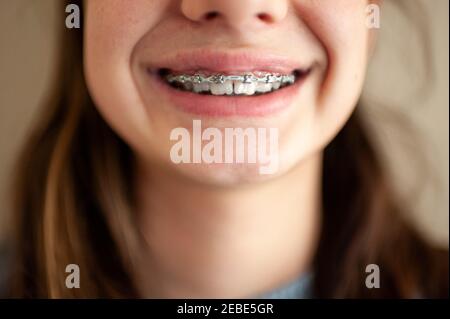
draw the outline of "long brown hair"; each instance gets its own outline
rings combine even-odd
[[[80,30],[63,28],[59,66],[55,81],[55,87],[24,148],[18,163],[13,193],[15,226],[14,273],[11,278],[11,295],[15,297],[138,297],[131,275],[133,256],[139,241],[133,218],[132,184],[133,174],[133,155],[127,144],[118,137],[100,116],[90,98],[83,75],[83,36]],[[315,260],[314,287],[316,297],[448,297],[448,252],[433,249],[403,220],[400,205],[393,196],[378,154],[370,137],[358,107],[345,126],[325,150],[323,181],[323,217],[322,234]],[[82,286],[78,289],[66,289],[65,284],[65,266],[73,263],[80,265]],[[381,269],[381,289],[367,289],[365,285],[365,266],[376,263]],[[81,6],[82,1],[71,1]]]

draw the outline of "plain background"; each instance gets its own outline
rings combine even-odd
[[[367,112],[375,130],[392,178],[408,206],[414,207],[409,216],[432,240],[448,246],[449,220],[449,94],[448,87],[449,29],[449,0],[418,0],[424,7],[415,13],[415,18],[411,20],[392,3],[399,0],[386,0],[382,15],[379,41],[369,71],[364,97]],[[25,137],[33,118],[39,111],[39,103],[45,95],[53,69],[55,42],[55,29],[63,25],[55,26],[56,6],[59,0],[0,0],[0,193],[0,240],[10,231],[9,214],[9,182],[16,155]],[[423,43],[417,36],[417,29],[429,28],[434,76],[426,79],[423,67]],[[386,112],[384,104],[414,125],[414,134],[409,134]],[[424,156],[432,172],[423,177],[424,166],[416,165],[420,156]],[[414,193],[417,185],[422,188],[421,197]],[[425,95],[420,89],[425,84],[429,85]]]

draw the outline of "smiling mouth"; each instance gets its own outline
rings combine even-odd
[[[149,87],[154,89],[169,105],[185,113],[212,118],[241,117],[268,117],[299,107],[294,101],[300,96],[305,83],[314,75],[317,66],[316,62],[304,57],[291,58],[263,50],[249,49],[222,49],[201,48],[193,50],[186,50],[162,56],[158,61],[142,61],[141,65],[148,81]]]
[[[304,70],[294,70],[291,74],[286,74],[262,72],[244,72],[236,74],[222,74],[218,73],[196,72],[189,74],[175,73],[168,69],[160,69],[158,73],[160,77],[166,84],[178,90],[202,95],[223,96],[252,96],[269,94],[295,84],[298,81],[303,79],[310,73],[310,69]]]

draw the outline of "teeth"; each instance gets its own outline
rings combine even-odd
[[[211,84],[203,82],[205,83],[193,83],[193,91],[196,93],[209,92],[210,90],[210,85]]]
[[[256,92],[260,93],[264,93],[271,92],[272,88],[273,88],[273,84],[271,83],[257,83],[256,88]]]
[[[236,81],[234,85],[234,94],[239,95],[251,95],[255,94],[256,88],[256,83],[243,83],[239,81]]]
[[[232,95],[233,93],[233,83],[230,81],[226,81],[225,83],[221,84],[214,83],[210,85],[210,88],[211,94],[216,95]]]
[[[273,90],[278,90],[280,88],[281,84],[282,83],[278,81],[276,82],[275,82],[272,84]]]
[[[234,85],[232,81],[228,81],[224,84],[225,86],[225,91],[227,95],[233,95],[234,91]]]
[[[223,75],[219,74],[207,76],[197,74],[193,75],[169,75],[165,78],[169,83],[184,90],[196,93],[208,93],[219,96],[222,95],[244,95],[265,94],[279,89],[285,86],[295,83],[296,77],[294,74],[286,75],[281,75],[269,74],[260,72],[256,74],[234,75]]]
[[[183,83],[183,86],[186,91],[192,91],[193,89],[193,83],[191,82],[187,82]]]

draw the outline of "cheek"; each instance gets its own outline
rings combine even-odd
[[[369,30],[366,26],[366,9],[369,1],[357,0],[318,0],[316,1],[296,1],[297,10],[301,13],[302,17],[319,40],[326,51],[328,62],[326,73],[317,104],[316,117],[316,135],[321,143],[327,142],[333,138],[345,123],[356,105],[362,90],[368,60],[369,42]]]
[[[103,54],[123,55],[126,54],[128,58],[134,46],[161,18],[162,14],[166,9],[169,0],[150,1],[146,0],[96,0],[94,1],[87,1],[86,12],[86,37],[87,43],[95,43],[96,47],[109,50]]]
[[[366,26],[366,9],[369,2],[362,0],[335,0],[331,1],[327,0],[305,1],[295,0],[297,10],[315,35],[322,43],[326,49],[331,63],[343,53],[347,54],[356,53],[363,53],[364,49],[367,45],[368,28]]]
[[[97,0],[93,1],[86,1],[86,21],[84,31],[84,64],[87,86],[96,106],[107,122],[124,138],[131,142],[142,143],[143,136],[149,136],[149,125],[146,120],[145,111],[133,80],[130,64],[132,54],[137,43],[161,18],[161,12],[166,9],[163,4],[169,1],[127,0]]]

